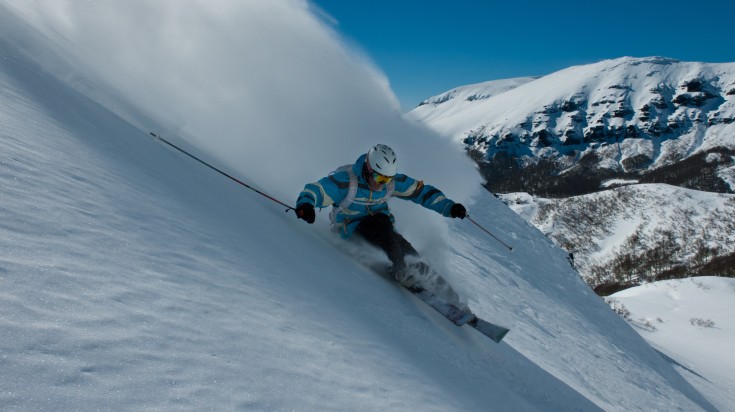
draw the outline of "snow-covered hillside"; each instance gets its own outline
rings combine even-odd
[[[312,97],[312,84],[281,90],[245,86],[293,75],[292,84],[313,67],[311,81],[324,80],[317,70],[324,55],[308,48],[323,45],[322,53],[342,49],[300,2],[291,1],[193,2],[183,11],[175,1],[110,3],[59,2],[46,11],[44,2],[15,3],[24,19],[0,6],[0,248],[0,410],[152,409],[517,411],[548,410],[714,410],[720,399],[715,391],[707,400],[585,285],[566,261],[566,254],[495,198],[477,189],[475,177],[466,175],[466,185],[441,182],[473,168],[447,155],[452,168],[410,158],[426,153],[448,153],[445,143],[378,107],[391,98],[364,85],[380,86],[369,69],[355,74],[350,53],[335,53],[338,82],[316,84],[327,92],[320,109],[336,110],[323,117],[303,103]],[[365,267],[364,259],[381,260],[379,252],[362,252],[356,261],[357,245],[338,240],[327,228],[326,213],[318,214],[318,223],[309,227],[275,204],[149,138],[148,130],[158,130],[201,155],[230,166],[243,159],[255,162],[235,168],[239,177],[285,200],[294,199],[301,184],[353,159],[375,141],[359,133],[356,141],[345,137],[343,126],[353,120],[367,127],[378,120],[397,146],[406,171],[438,180],[448,194],[464,201],[475,219],[515,246],[512,253],[466,221],[448,221],[413,204],[394,204],[399,228],[454,285],[479,315],[513,328],[503,343],[497,345],[468,327],[456,328],[401,288]],[[261,49],[264,40],[300,45],[283,67],[266,58],[222,78],[217,68],[240,57],[229,56],[230,39],[239,29],[268,58],[274,48]],[[180,43],[171,33],[205,38],[212,71],[207,70],[194,43]],[[239,117],[224,103],[260,99],[269,103]],[[222,135],[231,137],[244,119],[255,123],[231,146],[223,145]],[[112,47],[146,35],[141,57],[134,48]],[[345,111],[345,96],[362,104],[360,111]],[[253,76],[248,84],[228,84],[236,75]],[[426,138],[417,153],[408,149],[421,134]],[[351,117],[334,120],[338,127],[321,126],[331,115]],[[293,98],[276,106],[272,92]],[[156,45],[180,45],[152,55]],[[283,118],[296,121],[298,126],[282,126]],[[180,122],[181,135],[169,131]],[[97,63],[115,70],[102,73]]]
[[[573,253],[579,271],[589,284],[595,286],[611,282],[622,283],[675,276],[694,275],[705,273],[723,275],[727,273],[713,272],[711,262],[726,256],[732,256],[735,242],[735,195],[704,192],[664,185],[641,184],[620,187],[597,193],[561,199],[536,198],[526,193],[511,193],[500,196],[510,207],[565,249]]]
[[[566,69],[535,79],[522,78],[488,83],[505,87],[483,99],[467,97],[486,95],[487,83],[459,88],[463,93],[451,92],[429,99],[408,114],[410,118],[423,122],[458,142],[464,142],[468,149],[481,154],[486,164],[485,174],[491,185],[499,185],[494,191],[526,191],[538,193],[557,190],[558,183],[534,191],[520,187],[527,179],[513,175],[505,159],[512,156],[526,167],[536,167],[539,173],[560,173],[586,180],[598,175],[598,180],[623,175],[644,173],[651,182],[665,182],[718,191],[733,191],[733,174],[735,147],[735,63],[712,64],[680,61],[659,57],[639,58],[625,57]],[[696,171],[707,176],[710,180],[688,176],[658,176],[652,171],[687,159],[697,160]],[[718,157],[709,159],[713,170],[703,170],[704,158],[695,157],[710,153]],[[492,175],[503,172],[504,182],[493,182]],[[589,189],[569,187],[567,191]],[[516,184],[509,190],[503,190],[509,184]]]
[[[735,359],[725,355],[730,352],[735,336],[735,320],[732,315],[735,311],[735,278],[698,277],[694,278],[662,281],[633,288],[612,295],[609,299],[610,304],[626,317],[636,330],[659,351],[678,362],[677,368],[696,387],[715,401],[715,405],[722,411],[732,410],[735,400]]]

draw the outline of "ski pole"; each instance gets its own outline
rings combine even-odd
[[[501,240],[479,224],[468,215],[467,214],[466,218],[475,225],[483,231],[492,237],[497,241],[507,248],[512,252],[513,248],[502,241]]]
[[[256,189],[249,185],[226,173],[222,171],[202,160],[180,148],[165,139],[158,134],[152,132],[148,132],[154,139],[159,140],[186,155],[210,168],[232,180],[245,187],[277,203],[287,208],[286,213],[290,210],[295,210],[296,209]]]

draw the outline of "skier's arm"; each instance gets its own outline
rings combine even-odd
[[[343,185],[338,182],[334,173],[315,182],[307,184],[299,195],[295,211],[298,218],[304,220],[308,223],[313,223],[316,219],[314,208],[315,206],[321,208],[329,206],[342,199],[344,195],[340,189]]]
[[[341,176],[337,173],[325,177],[316,182],[306,184],[304,188],[299,195],[296,205],[309,204],[316,207],[322,208],[337,204],[345,197],[346,191],[349,187],[349,180],[346,184],[339,179]]]
[[[456,203],[447,197],[438,189],[430,185],[425,185],[422,181],[416,180],[405,175],[399,174],[394,178],[395,184],[395,188],[393,196],[419,204],[426,208],[433,210],[447,217],[452,217],[451,212],[452,208]]]

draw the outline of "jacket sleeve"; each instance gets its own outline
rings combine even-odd
[[[425,185],[422,181],[416,180],[405,175],[398,174],[395,178],[395,188],[393,196],[419,204],[426,208],[433,210],[449,218],[451,209],[455,202],[446,197],[440,190],[430,185]]]
[[[300,193],[296,203],[298,205],[306,203],[310,204],[316,207],[322,208],[337,204],[342,201],[346,195],[349,188],[349,181],[345,184],[339,179],[340,175],[336,173],[325,177],[316,182],[306,184],[304,188]]]

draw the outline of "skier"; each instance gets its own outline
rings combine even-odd
[[[465,219],[467,210],[462,204],[452,201],[436,188],[397,172],[398,166],[396,155],[390,147],[380,144],[372,147],[367,153],[360,156],[354,164],[343,166],[316,182],[307,184],[298,197],[296,211],[297,218],[302,219],[311,225],[315,220],[315,208],[333,207],[330,217],[333,229],[339,232],[343,238],[349,238],[355,233],[384,251],[392,264],[391,274],[407,288],[421,288],[417,274],[407,270],[406,256],[419,256],[414,248],[394,227],[394,219],[386,202],[391,196],[414,202],[448,217]]]

